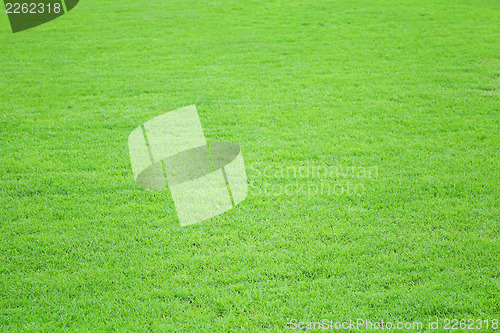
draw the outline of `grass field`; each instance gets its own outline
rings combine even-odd
[[[421,321],[452,319],[500,319],[500,126],[500,4],[497,0],[347,1],[137,1],[83,0],[75,9],[57,20],[13,35],[5,13],[0,14],[0,332],[86,332],[90,331],[179,332],[282,332],[290,321],[348,320]],[[134,185],[126,138],[141,123],[169,111],[195,103],[208,141],[231,141],[241,146],[247,169],[250,195],[233,210],[197,225],[180,228],[169,191],[149,192]],[[331,170],[323,174],[312,170]]]

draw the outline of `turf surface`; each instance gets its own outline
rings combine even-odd
[[[137,1],[83,0],[74,10],[59,19],[30,30],[12,35],[5,13],[0,15],[0,332],[65,331],[277,332],[286,330],[288,321],[368,319],[374,321],[424,321],[448,318],[500,319],[499,169],[500,59],[500,5],[497,0],[347,1]],[[196,103],[207,140],[236,142],[243,150],[251,192],[245,201],[233,210],[195,226],[180,228],[169,192],[147,192],[134,185],[127,148],[127,136],[137,126],[159,114]],[[324,174],[310,172],[314,168],[332,171]]]

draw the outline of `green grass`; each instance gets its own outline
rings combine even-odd
[[[137,1],[83,0],[74,10],[59,19],[30,30],[12,35],[5,13],[0,15],[0,332],[37,331],[274,332],[285,331],[290,318],[304,321],[366,318],[373,321],[424,321],[448,318],[500,319],[500,156],[500,5],[497,0],[347,1]],[[196,103],[207,140],[237,142],[245,157],[250,191],[246,200],[229,212],[194,226],[180,228],[169,192],[147,192],[135,186],[128,156],[127,137],[135,127],[159,114]],[[280,177],[279,168],[336,166],[379,169],[373,177]],[[359,195],[313,192],[322,184],[361,184],[365,190]],[[289,184],[293,193],[277,195],[277,188]]]

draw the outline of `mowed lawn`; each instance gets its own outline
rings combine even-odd
[[[75,9],[55,21],[13,35],[3,8],[0,17],[0,332],[111,332],[277,332],[286,331],[290,321],[348,320],[421,321],[452,319],[500,319],[500,127],[500,3],[496,0],[218,1],[140,1],[82,0]],[[197,225],[180,228],[169,191],[149,192],[134,185],[126,140],[133,129],[157,115],[195,103],[208,141],[230,141],[242,147],[249,183],[249,197],[231,211]]]

